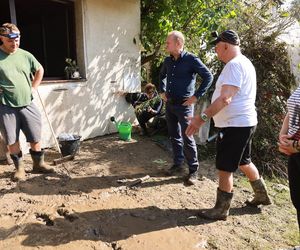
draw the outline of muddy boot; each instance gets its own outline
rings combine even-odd
[[[229,211],[231,202],[233,196],[233,192],[230,193],[222,191],[218,188],[217,191],[217,197],[215,206],[213,208],[200,211],[199,216],[200,217],[213,220],[226,220],[228,215],[229,215]]]
[[[45,163],[44,158],[44,151],[34,151],[30,149],[30,153],[33,161],[33,173],[53,173],[54,171],[54,169],[50,166]]]
[[[20,150],[20,153],[16,154],[11,154],[10,156],[16,168],[16,172],[15,172],[13,177],[13,181],[25,181],[25,174],[24,163],[22,157],[22,153]]]
[[[268,205],[272,204],[272,203],[267,193],[266,185],[262,177],[259,179],[254,181],[250,181],[250,183],[253,189],[254,193],[254,197],[252,200],[248,200],[247,199],[246,204],[252,206],[264,205]]]

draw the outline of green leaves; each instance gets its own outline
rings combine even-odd
[[[152,58],[152,63],[161,61],[164,52],[162,48],[168,33],[173,30],[178,30],[183,32],[187,38],[186,48],[192,52],[198,54],[200,46],[208,40],[211,32],[217,29],[222,29],[222,24],[224,19],[233,18],[236,16],[235,8],[236,4],[236,0],[232,1],[226,0],[215,0],[217,1],[210,0],[206,1],[200,0],[162,0],[158,1],[150,0],[142,0],[141,5],[141,39],[144,49],[147,50],[142,53],[142,64],[146,61],[145,58],[150,55],[154,55]]]
[[[235,11],[233,10],[229,12],[226,16],[226,18],[235,18],[237,15]]]
[[[72,60],[71,58],[66,58],[65,60],[66,64],[65,69],[64,68],[65,72],[72,73],[80,68],[77,65],[76,60]]]
[[[282,11],[280,14],[280,18],[281,16],[282,18],[285,17],[289,17],[290,15],[290,13],[286,11]]]

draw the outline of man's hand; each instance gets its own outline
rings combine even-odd
[[[150,107],[148,107],[147,112],[152,114],[156,114],[155,110],[154,110]]]
[[[40,66],[40,68],[35,72],[32,83],[32,88],[37,89],[41,82],[43,78],[44,72],[44,70],[42,66]]]
[[[298,152],[292,145],[293,140],[292,142],[291,140],[291,144],[287,146],[283,145],[279,143],[278,144],[278,149],[280,152],[285,154],[289,156],[290,155]]]
[[[287,155],[290,155],[299,152],[293,145],[294,142],[295,144],[294,140],[291,140],[292,135],[281,135],[279,137],[279,141],[278,146],[279,151]]]
[[[167,98],[165,93],[161,93],[160,95],[161,99],[165,102],[167,102]]]
[[[290,156],[292,154],[290,152],[279,145],[279,142],[278,145],[279,146],[278,149],[280,152],[286,155]]]
[[[185,132],[186,135],[190,137],[191,136],[196,133],[199,129],[205,122],[201,119],[199,115],[194,116],[196,117],[187,117],[187,120],[191,121],[190,122],[190,123],[187,128]]]
[[[124,96],[129,92],[126,92],[121,90],[117,90],[119,91],[112,92],[116,95],[120,96]]]
[[[197,101],[197,97],[196,96],[192,96],[190,97],[181,105],[186,106],[191,106],[191,105],[196,103]]]
[[[292,139],[291,140],[292,136],[290,135],[284,134],[280,134],[279,137],[279,142],[281,145],[288,146]]]

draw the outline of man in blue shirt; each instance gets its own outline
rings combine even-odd
[[[184,133],[189,124],[187,117],[193,115],[194,105],[197,101],[197,99],[203,96],[211,85],[213,78],[211,73],[198,57],[184,50],[184,35],[178,31],[173,31],[168,34],[166,41],[166,49],[170,56],[166,57],[162,66],[160,74],[160,90],[162,99],[166,102],[166,116],[169,134],[171,140],[173,151],[173,158],[174,164],[167,172],[168,175],[172,175],[183,172],[183,168],[182,166],[185,158],[189,167],[189,174],[186,179],[187,184],[194,185],[198,177],[198,169],[199,165],[198,161],[196,144],[193,136],[186,136]],[[196,78],[197,74],[201,76],[202,80],[200,87],[196,90],[195,89]]]

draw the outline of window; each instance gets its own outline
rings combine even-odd
[[[75,18],[74,1],[68,0],[0,0],[0,20],[1,24],[7,22],[16,23],[21,32],[21,48],[30,51],[39,61],[43,66],[45,70],[45,79],[64,79],[65,58],[76,59],[76,49]]]

